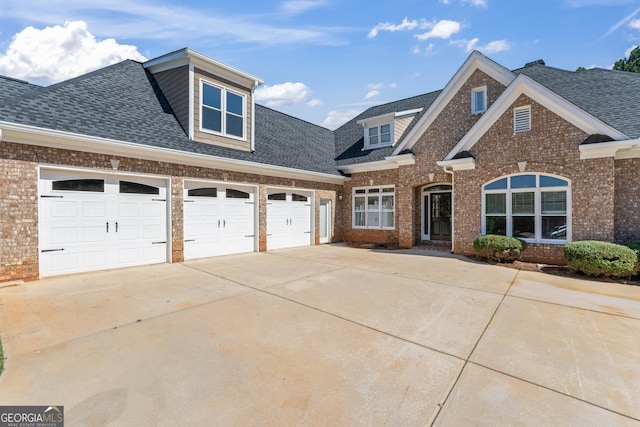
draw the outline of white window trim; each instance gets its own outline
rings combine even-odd
[[[365,139],[363,151],[368,150],[385,147],[392,146],[394,143],[394,121],[389,122],[383,122],[375,124],[370,124],[364,127],[364,133]],[[372,146],[369,141],[369,129],[374,128],[378,128],[378,136],[380,139],[380,128],[386,125],[390,125],[390,139],[388,143],[379,143]]]
[[[472,89],[471,94],[471,113],[474,114],[479,114],[484,113],[487,109],[487,86],[485,85],[486,86],[477,87]],[[475,97],[476,93],[483,93],[484,101],[484,108],[481,110],[476,110]]]
[[[229,88],[216,82],[212,82],[206,79],[200,78],[199,84],[200,89],[199,94],[199,109],[200,113],[199,124],[199,130],[202,132],[242,141],[247,141],[247,128],[246,124],[247,118],[247,100],[246,95],[235,90]],[[203,103],[203,86],[206,84],[221,90],[221,132],[219,132],[209,129],[203,127],[203,109],[212,107],[205,107]],[[243,136],[241,137],[226,133],[226,116],[227,112],[226,105],[226,92],[242,97],[242,109],[243,107],[242,124]],[[235,116],[238,116],[233,113],[229,113]]]
[[[523,173],[519,174],[507,175],[484,183],[482,187],[481,220],[481,226],[482,234],[486,235],[486,194],[506,194],[506,236],[512,236],[513,220],[511,198],[512,194],[519,193],[534,192],[534,206],[535,238],[518,238],[528,243],[549,244],[556,244],[561,245],[566,244],[572,241],[572,211],[571,182],[568,178],[558,175],[539,173]],[[542,233],[541,192],[550,192],[553,191],[566,191],[567,196],[566,219],[566,239],[545,239],[541,237]],[[511,189],[511,181],[509,178],[521,175],[536,175],[536,187]],[[540,187],[540,176],[546,176],[561,179],[568,182],[568,186],[550,187]],[[485,190],[485,186],[506,177],[508,185],[506,189],[497,189]]]
[[[396,230],[396,217],[395,217],[397,202],[395,187],[394,185],[384,185],[382,186],[356,187],[352,188],[352,205],[351,209],[352,219],[352,228],[355,229],[382,230]],[[382,201],[381,199],[383,195],[393,195],[393,227],[382,227],[382,217],[380,216],[380,226],[360,226],[356,225],[355,197],[365,197],[365,210],[363,211],[365,215],[365,225],[368,217],[368,204],[369,190],[378,188],[381,192],[375,194],[378,194],[380,198],[380,209],[377,211],[381,214],[384,212],[391,212],[391,210],[382,210]],[[360,193],[356,194],[356,190],[365,190],[365,193]],[[383,189],[393,189],[393,192],[384,192]]]
[[[514,133],[521,133],[530,131],[532,127],[531,104],[526,106],[518,107],[514,108],[513,113],[513,129]],[[518,129],[517,124],[517,114],[524,111],[528,112],[528,127],[525,129]]]

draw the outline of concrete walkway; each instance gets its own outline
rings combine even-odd
[[[0,380],[0,405],[64,405],[67,426],[281,425],[594,426],[640,426],[640,287],[568,279],[476,263],[446,254],[422,250],[376,252],[333,245],[312,247],[224,257],[48,279],[0,289],[0,333],[7,359]]]

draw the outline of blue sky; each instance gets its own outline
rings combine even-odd
[[[257,91],[259,102],[281,111],[332,129],[370,106],[442,89],[474,48],[512,70],[536,59],[544,59],[547,65],[572,70],[579,66],[608,68],[640,41],[640,0],[400,0],[381,2],[353,0],[244,1],[166,0],[2,0],[0,11],[0,74],[47,85],[128,58],[140,60],[150,59],[180,48],[189,47],[264,79],[266,84]]]

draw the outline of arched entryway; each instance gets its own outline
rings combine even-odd
[[[434,184],[422,187],[421,196],[421,219],[421,237],[423,241],[451,241],[452,186],[449,184]]]

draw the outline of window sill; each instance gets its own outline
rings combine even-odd
[[[560,245],[564,245],[568,243],[569,243],[569,241],[565,239],[566,240],[554,239],[540,239],[540,240],[525,238],[518,238],[529,244],[539,244]]]
[[[204,128],[200,128],[199,131],[208,134],[218,136],[235,140],[245,142],[247,142],[247,139],[243,137],[239,137],[234,135],[224,134],[225,133],[218,132]]]
[[[390,231],[394,231],[395,229],[395,227],[362,227],[352,226],[352,229],[361,230],[377,230]]]

